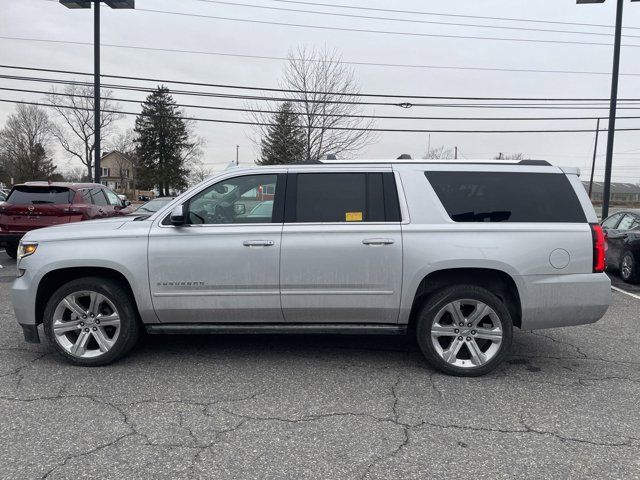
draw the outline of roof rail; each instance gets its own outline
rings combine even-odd
[[[551,166],[551,165],[548,161],[542,160],[532,160],[528,159],[526,160],[522,160],[518,162],[518,165],[541,166]]]

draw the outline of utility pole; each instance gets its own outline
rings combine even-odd
[[[617,7],[613,67],[610,106],[608,132],[607,153],[605,167],[605,171],[602,212],[602,218],[608,218],[610,195],[610,187],[612,172],[612,163],[613,159],[617,104],[618,90],[619,70],[621,43],[621,36],[624,0],[617,0]]]
[[[100,163],[101,159],[101,86],[100,55],[100,0],[96,0],[94,4],[94,156],[95,170],[94,178],[95,183],[101,183],[101,167]]]
[[[240,165],[239,164],[239,150],[240,146],[238,145],[236,145],[236,166]]]
[[[588,191],[590,200],[592,197],[592,190],[594,178],[596,160],[600,127],[600,118],[598,118],[597,123],[595,141],[592,166],[589,187],[589,191]]]

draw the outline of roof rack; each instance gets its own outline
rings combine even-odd
[[[465,161],[453,160],[421,159],[412,159],[410,155],[404,154],[397,159],[346,160],[322,159],[316,162],[301,162],[302,164],[306,163],[333,164],[378,164],[401,163],[430,164],[467,165],[511,165],[534,166],[552,166],[552,164],[545,160],[527,160],[515,161],[493,160],[463,160]]]

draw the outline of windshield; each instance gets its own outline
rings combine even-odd
[[[18,205],[56,204],[67,204],[71,202],[71,192],[68,187],[46,186],[16,186],[11,192],[7,200],[10,203]]]

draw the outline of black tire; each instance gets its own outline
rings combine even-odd
[[[5,248],[5,250],[7,254],[10,258],[15,259],[17,258],[17,253],[18,245],[16,244],[8,244]]]
[[[51,296],[46,305],[43,318],[44,331],[49,342],[58,353],[68,362],[80,366],[101,366],[109,364],[125,356],[136,344],[140,336],[141,327],[135,303],[130,294],[122,285],[115,281],[108,279],[96,277],[87,277],[71,281],[61,287]],[[54,313],[61,301],[70,294],[84,291],[92,291],[103,295],[116,307],[120,320],[120,330],[117,338],[109,350],[95,357],[85,358],[75,356],[68,352],[56,340],[53,330]]]
[[[639,282],[639,277],[638,266],[635,257],[631,251],[625,251],[622,256],[619,270],[621,279],[627,283],[635,284]],[[628,268],[625,268],[625,262],[628,262]]]
[[[506,357],[509,353],[511,348],[513,332],[513,321],[508,310],[502,301],[495,295],[486,289],[473,285],[456,285],[444,289],[430,296],[424,303],[418,315],[416,327],[417,340],[422,351],[430,365],[440,371],[449,375],[471,377],[484,375],[495,369]],[[495,312],[501,324],[502,332],[502,339],[494,355],[484,364],[477,366],[459,366],[450,364],[441,357],[433,344],[431,333],[439,312],[450,303],[459,300],[468,300],[481,301]],[[460,354],[471,353],[465,343],[460,349]],[[488,345],[492,343],[488,340],[482,341],[478,340],[477,344]],[[455,337],[443,337],[445,342],[447,338],[451,338],[451,342],[455,341]],[[455,323],[448,328],[456,328]],[[469,359],[469,365],[473,363]]]

